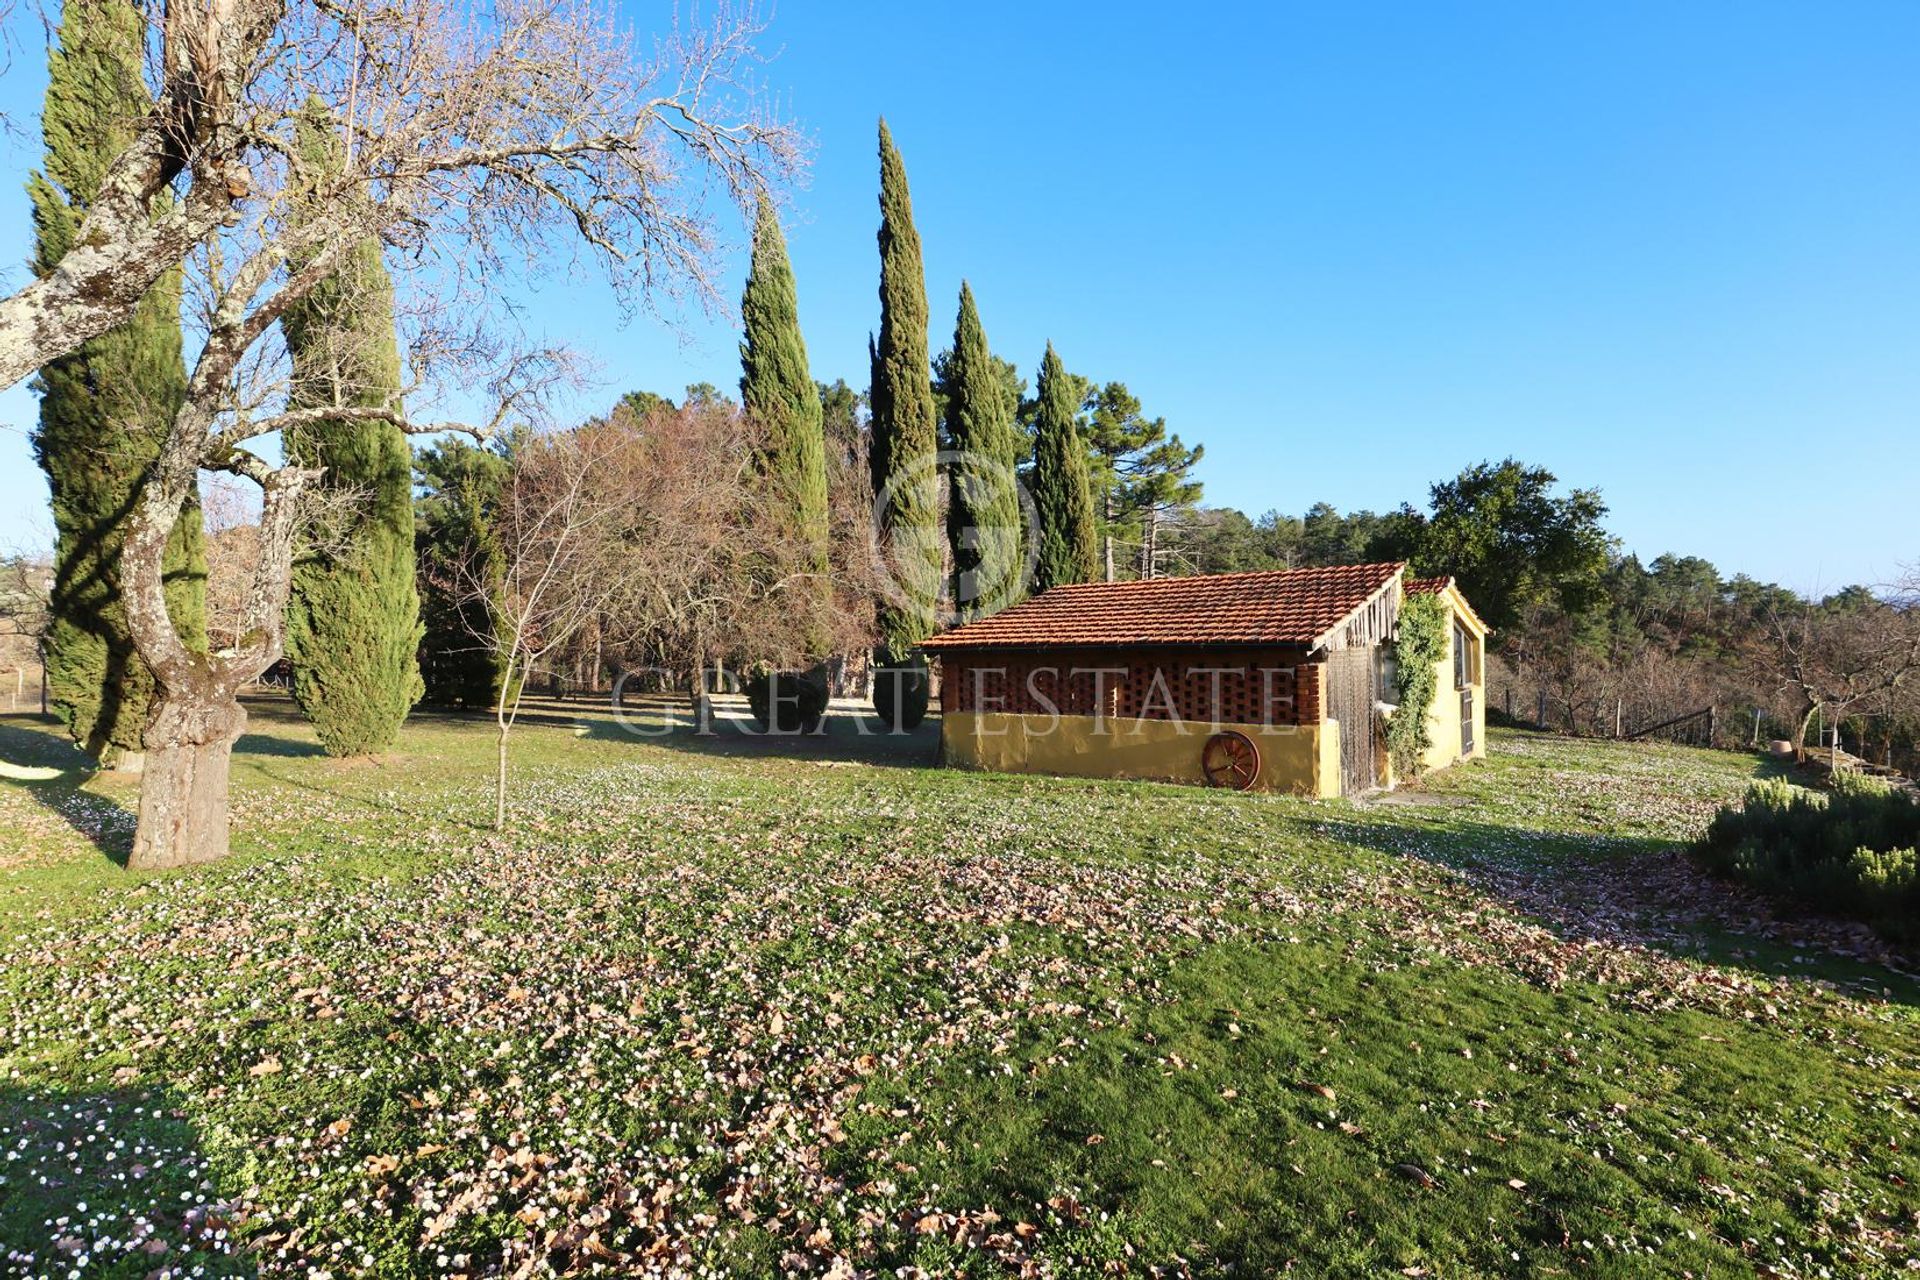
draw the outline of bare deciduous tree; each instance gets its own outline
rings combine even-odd
[[[259,504],[241,480],[218,473],[201,486],[201,505],[206,534],[205,545],[207,572],[206,623],[209,646],[216,651],[235,650],[241,641],[247,588],[257,568],[259,556]]]
[[[51,620],[49,602],[53,573],[51,564],[41,555],[15,554],[0,561],[0,676],[11,676],[10,703],[16,708],[24,695],[27,672],[43,670],[43,640]],[[40,682],[44,692],[44,673]]]
[[[1772,675],[1782,693],[1791,697],[1797,718],[1793,741],[1796,752],[1804,752],[1807,735],[1817,716],[1824,714],[1837,723],[1857,707],[1890,697],[1920,674],[1920,606],[1915,599],[1917,583],[1909,578],[1888,598],[1812,604],[1790,611],[1775,609],[1768,614],[1766,635],[1755,656],[1760,667]]]
[[[0,386],[12,385],[39,367],[126,320],[153,284],[228,220],[252,192],[249,155],[258,144],[247,133],[249,88],[287,68],[270,51],[291,10],[285,0],[215,0],[195,6],[149,2],[157,32],[154,105],[126,148],[110,165],[69,250],[54,268],[0,302]]]
[[[525,681],[534,669],[589,633],[628,663],[683,672],[697,703],[705,667],[714,658],[744,656],[790,666],[828,652],[864,649],[873,643],[871,593],[863,567],[872,563],[870,509],[862,470],[859,490],[834,489],[834,549],[825,583],[807,532],[754,468],[760,428],[728,405],[695,403],[639,416],[626,409],[575,430],[537,436],[517,446],[493,536],[457,572],[461,617],[486,622],[471,629],[474,644],[492,653],[503,676],[497,704],[496,827],[505,825],[509,743]]]
[[[535,667],[605,613],[610,600],[622,590],[621,550],[631,523],[632,502],[627,490],[631,456],[612,433],[584,430],[531,437],[518,445],[484,565],[478,557],[455,567],[459,591],[481,608],[461,609],[461,617],[489,620],[471,632],[476,645],[494,654],[501,678],[494,710],[497,733],[494,828],[506,828],[509,739],[520,710],[524,684]]]
[[[164,30],[166,57],[195,63],[176,77],[194,91],[183,124],[143,133],[133,149],[183,137],[196,145],[180,218],[191,235],[209,172],[227,185],[219,216],[190,263],[202,333],[187,392],[132,511],[122,557],[130,631],[162,690],[151,727],[132,865],[161,866],[218,857],[228,849],[227,781],[230,747],[246,722],[237,691],[280,656],[292,552],[313,470],[269,464],[249,443],[294,424],[376,418],[412,431],[487,430],[492,424],[415,423],[399,399],[338,385],[335,402],[288,407],[288,363],[274,333],[280,319],[371,239],[386,247],[409,303],[408,353],[417,389],[453,376],[471,385],[485,367],[499,423],[552,382],[560,363],[551,352],[517,353],[486,330],[488,274],[517,261],[548,261],[564,243],[598,263],[631,302],[689,289],[710,297],[713,261],[709,205],[745,202],[759,187],[785,177],[797,157],[792,133],[735,99],[735,78],[757,30],[750,18],[732,18],[661,41],[644,60],[594,0],[504,0],[481,9],[444,0],[401,0],[385,6],[275,5],[258,0],[218,0],[169,20],[200,27]],[[242,476],[262,488],[259,551],[235,645],[214,654],[194,653],[174,632],[161,595],[161,551],[201,468]],[[296,142],[297,121],[318,111],[339,124],[345,140],[339,160],[316,172]],[[145,171],[124,156],[108,179],[110,205],[118,175],[141,191]],[[177,73],[169,62],[161,74],[163,108]],[[155,225],[142,207],[138,239]]]
[[[702,405],[635,418],[623,407],[604,429],[618,434],[632,456],[634,526],[622,556],[624,590],[609,602],[606,639],[628,663],[684,672],[697,706],[705,670],[712,661],[738,659],[793,666],[834,653],[864,650],[872,645],[871,498],[864,468],[836,470],[829,487],[830,551],[825,579],[790,509],[761,483],[752,460],[760,448],[759,424],[722,406]]]

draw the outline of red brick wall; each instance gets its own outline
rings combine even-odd
[[[942,708],[957,712],[989,711],[1031,715],[1049,715],[1048,700],[1059,714],[1224,723],[1307,725],[1320,723],[1324,715],[1322,667],[1299,649],[1229,649],[1006,652],[981,651],[940,655]]]

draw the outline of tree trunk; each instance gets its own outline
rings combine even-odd
[[[1808,731],[1820,709],[1820,702],[1808,698],[1808,706],[1797,723],[1792,741],[1795,758],[1799,760],[1805,760],[1805,743]]]
[[[229,850],[229,787],[231,748],[244,730],[248,715],[230,690],[211,682],[197,682],[180,691],[167,689],[144,739],[147,754],[143,768],[138,822],[128,867],[141,870],[174,867],[223,858]]]
[[[510,731],[517,712],[520,694],[531,671],[531,659],[523,667],[517,663],[520,632],[516,632],[514,644],[503,667],[500,691],[494,707],[497,730],[497,757],[496,762],[494,831],[506,830],[506,813]],[[515,687],[516,672],[519,676],[519,686]]]
[[[502,718],[498,723],[494,831],[504,831],[506,827],[506,808],[510,725]]]
[[[1111,488],[1104,495],[1104,562],[1105,581],[1113,582],[1116,576],[1114,554],[1113,522],[1114,518],[1114,503]]]

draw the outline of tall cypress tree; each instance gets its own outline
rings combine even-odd
[[[880,535],[887,544],[900,599],[882,598],[878,623],[885,648],[893,657],[902,658],[930,634],[938,598],[943,555],[938,505],[937,442],[929,356],[928,314],[920,240],[914,225],[905,169],[883,118],[879,126],[881,224],[878,235],[881,264],[881,319],[878,340],[873,350],[872,419],[870,457],[875,494],[887,496]]]
[[[135,495],[185,394],[180,322],[181,273],[163,275],[127,322],[41,369],[37,383],[42,398],[34,452],[49,481],[57,538],[50,624],[45,650],[49,700],[77,742],[105,763],[139,749],[156,691],[129,635],[120,590],[120,551]],[[66,253],[111,161],[131,139],[133,126],[152,105],[142,75],[145,24],[138,6],[123,0],[67,0],[52,53],[43,113],[45,168],[28,182],[36,240],[34,269],[43,275]],[[173,529],[163,562],[168,608],[187,646],[204,648],[206,575],[201,512],[190,500]]]
[[[1014,423],[1015,408],[992,357],[969,284],[962,282],[953,348],[945,366],[946,420],[949,447],[962,457],[949,468],[948,538],[951,549],[955,608],[964,619],[976,618],[1018,601],[1026,586],[1021,580],[1022,513],[1016,477],[1019,443]]]
[[[388,748],[423,689],[416,656],[423,632],[416,583],[411,447],[403,431],[388,422],[339,418],[303,425],[286,433],[287,455],[300,465],[324,468],[322,487],[357,490],[357,499],[322,544],[304,553],[295,565],[288,607],[286,649],[294,670],[294,695],[327,751],[336,756],[368,754]],[[282,330],[293,366],[290,407],[396,405],[401,388],[391,286],[378,242],[370,237],[356,246],[336,272],[282,315]],[[310,174],[337,174],[344,159],[336,125],[324,107],[311,100],[298,121],[295,142]]]
[[[827,560],[828,501],[822,409],[818,388],[811,378],[806,348],[798,320],[796,287],[781,228],[770,201],[763,193],[759,202],[750,272],[742,296],[742,312],[745,338],[740,348],[743,371],[741,382],[742,405],[767,432],[758,466],[780,500],[788,506],[811,547],[815,572],[825,572]]]
[[[1085,446],[1078,433],[1072,379],[1049,342],[1038,378],[1033,490],[1040,531],[1040,549],[1034,578],[1038,589],[1093,580],[1098,568],[1098,541]]]

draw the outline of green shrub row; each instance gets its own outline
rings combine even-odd
[[[1836,774],[1829,792],[1810,791],[1778,778],[1752,783],[1740,806],[1721,809],[1696,851],[1705,866],[1805,907],[1866,920],[1891,938],[1920,941],[1920,806],[1909,795],[1866,775]]]

